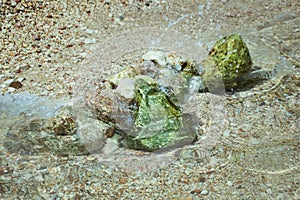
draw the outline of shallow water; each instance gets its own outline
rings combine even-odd
[[[206,126],[202,127],[205,137],[194,146],[188,147],[200,151],[210,151],[204,146],[213,146],[225,132],[233,129],[230,124],[230,121],[235,121],[230,116],[218,115],[213,113],[218,111],[213,107],[222,102],[226,99],[226,103],[222,105],[222,109],[228,109],[226,115],[230,115],[229,112],[236,112],[236,108],[227,107],[228,99],[236,102],[245,101],[244,108],[253,101],[269,101],[276,97],[272,92],[272,87],[279,87],[285,87],[281,77],[291,77],[293,69],[293,65],[283,58],[278,51],[255,37],[246,39],[251,41],[248,45],[255,64],[255,68],[260,68],[259,70],[268,72],[268,80],[244,91],[234,93],[223,99],[217,100],[217,95],[201,101],[209,101],[210,107],[202,107],[210,116],[215,118],[210,123],[218,123],[219,127],[218,131],[222,129],[217,136],[212,127]],[[261,134],[260,139],[253,140],[251,139],[243,140],[243,139],[232,147],[234,162],[245,168],[261,171],[266,170],[275,171],[298,167],[299,163],[299,158],[297,158],[299,135],[295,132],[300,125],[294,124],[294,131],[274,134],[270,132],[266,138],[263,132],[257,134]],[[8,94],[0,97],[1,121],[2,127],[1,131],[2,145],[6,140],[7,131],[18,131],[22,127],[26,126],[34,119],[47,119],[56,115],[58,110],[75,102],[75,109],[77,107],[76,102],[85,101],[77,96],[74,101],[67,99],[53,99],[46,97],[42,97],[25,92],[16,94]],[[139,159],[140,165],[147,165],[146,170],[158,168],[155,166],[150,167],[154,160],[166,160],[165,164],[161,164],[160,167],[164,167],[179,156],[178,152],[161,155],[156,154],[149,159],[148,153],[144,157],[135,157],[133,152],[119,152],[114,144],[103,149],[110,149],[100,156],[102,160],[122,166],[126,163],[125,166],[134,165]],[[99,125],[95,125],[95,116],[93,120],[92,113],[83,111],[77,117],[81,132],[80,136],[82,141],[89,140],[91,136],[103,140],[103,132],[101,136],[94,136],[100,133],[93,133],[97,130],[102,130],[103,126]],[[250,115],[254,118],[261,114],[260,111],[254,112],[255,108],[244,114]],[[251,125],[237,120],[234,124],[247,127],[251,134]],[[274,121],[266,118],[263,122],[269,127]],[[296,101],[298,97],[292,96],[285,96],[290,101]],[[99,145],[98,149],[102,148],[104,141],[100,141],[96,144]],[[273,114],[273,109],[268,108],[264,111]],[[254,44],[260,46],[259,51],[256,51]],[[93,68],[95,60],[91,65],[91,71],[95,71]],[[296,87],[296,84],[289,84],[288,87]],[[289,95],[279,92],[278,90],[277,95]],[[231,137],[225,137],[225,140],[231,141]],[[87,145],[87,149],[91,148],[90,152],[95,150]],[[87,65],[84,65],[83,71],[87,69]],[[85,93],[80,90],[79,96]],[[84,81],[92,81],[92,77]],[[201,119],[206,118],[202,113]],[[235,137],[241,137],[238,133]],[[279,124],[272,124],[276,127]],[[137,169],[131,166],[132,170]],[[78,105],[82,107],[82,102]],[[119,161],[113,161],[113,158]],[[90,117],[90,121],[86,120]],[[82,108],[87,110],[87,107]],[[24,134],[29,134],[25,131]],[[84,135],[84,132],[89,135]]]
[[[225,173],[231,169],[237,170],[233,176],[228,175],[232,182],[242,182],[245,186],[251,179],[268,177],[273,191],[289,195],[299,199],[299,181],[300,159],[299,155],[300,149],[300,117],[299,48],[299,25],[300,20],[296,5],[296,10],[289,7],[285,10],[272,10],[272,7],[268,8],[269,12],[259,11],[251,14],[251,6],[257,8],[270,6],[257,4],[237,6],[240,13],[236,12],[235,5],[221,6],[219,10],[212,9],[214,3],[206,2],[198,6],[193,6],[194,0],[191,5],[175,4],[167,10],[167,14],[163,18],[167,31],[180,30],[180,32],[193,38],[192,45],[199,45],[208,51],[218,38],[236,32],[240,33],[248,46],[256,69],[269,72],[268,80],[253,86],[244,91],[236,92],[226,95],[225,117],[222,126],[223,130],[213,143],[209,140],[204,143],[196,144],[182,153],[181,157],[184,163],[191,163],[196,166],[195,161],[208,166],[212,166],[216,163],[226,164],[230,167],[225,169]],[[45,118],[53,116],[59,107],[71,103],[66,100],[54,100],[25,93],[0,97],[1,113],[0,121],[1,125],[0,134],[1,142],[5,142],[7,132],[12,129],[16,131],[19,125],[25,124],[32,118]],[[124,154],[101,161],[115,164],[133,171],[140,167],[147,171],[161,167],[164,167],[174,161],[174,156],[180,155],[164,154],[160,157],[150,156],[141,160],[137,155]],[[247,186],[251,194],[260,194],[261,185],[256,184]],[[106,55],[118,58],[121,54],[109,48],[110,44],[106,48]],[[1,162],[5,163],[7,150],[1,145]],[[125,23],[124,28],[110,30],[111,32],[121,34],[122,30],[128,28]],[[209,131],[209,124],[204,124],[201,130],[205,133]],[[232,187],[219,189],[223,192],[232,193]],[[103,46],[96,44],[91,50],[97,58],[97,52],[93,50]],[[146,27],[157,24],[156,19],[146,23]],[[100,25],[95,25],[97,20],[92,21],[90,26],[96,29]],[[183,53],[188,54],[194,49],[184,48]],[[135,34],[131,41],[139,41],[140,37]],[[204,151],[202,145],[213,146]],[[229,21],[224,22],[223,16],[224,12]],[[173,37],[169,40],[165,40],[167,45],[171,41],[177,37]],[[119,42],[111,40],[114,48]],[[127,55],[125,47],[125,52],[121,52],[122,57]],[[155,43],[158,41],[147,41],[147,44]],[[260,12],[264,12],[264,16],[260,16]],[[150,163],[154,166],[144,166]],[[211,115],[213,109],[208,111]],[[93,130],[94,126],[87,130]],[[192,23],[194,19],[197,23]],[[209,159],[205,160],[206,155]]]

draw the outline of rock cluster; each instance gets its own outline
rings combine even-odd
[[[111,130],[118,130],[120,145],[130,148],[148,151],[152,151],[167,147],[190,143],[195,139],[195,131],[200,122],[193,109],[184,109],[198,103],[191,100],[201,92],[217,92],[221,89],[229,89],[238,86],[235,81],[242,75],[249,71],[252,63],[248,48],[237,33],[217,41],[210,52],[208,58],[199,64],[194,61],[188,60],[174,53],[167,53],[160,51],[149,51],[142,56],[142,61],[135,66],[127,66],[121,71],[99,83],[100,87],[93,94],[87,95],[87,104],[95,111],[98,118],[114,127],[109,129],[110,137],[114,137]]]

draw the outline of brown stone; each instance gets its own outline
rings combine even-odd
[[[15,88],[16,89],[22,88],[20,87],[24,86],[20,83],[22,82],[17,81],[15,81],[13,82],[8,86]]]

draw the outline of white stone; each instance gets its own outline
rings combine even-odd
[[[17,2],[14,0],[11,1],[11,6],[14,7],[17,5]]]
[[[233,184],[231,181],[227,181],[227,185],[230,186],[234,185]]]
[[[21,82],[25,80],[25,78],[23,77],[21,77],[16,80],[19,82]]]
[[[92,34],[93,34],[97,32],[96,30],[88,29],[84,30],[87,32],[85,33]]]
[[[206,190],[202,190],[201,193],[201,195],[207,195],[208,193],[208,191]]]
[[[83,53],[79,53],[79,56],[83,58],[84,58],[88,55],[87,54],[86,52],[81,52]]]
[[[223,136],[225,137],[229,137],[230,135],[230,130],[226,129],[225,131],[224,129]]]
[[[3,84],[8,85],[10,85],[13,81],[14,83],[14,79],[9,79],[5,81],[4,80]]]
[[[272,190],[273,189],[269,188],[265,191],[269,194],[272,194]]]
[[[150,51],[148,52],[141,57],[145,60],[147,60],[154,61],[160,65],[161,66],[166,66],[167,62],[166,61],[166,57],[164,52],[158,51]]]
[[[8,87],[7,92],[7,93],[11,93],[15,91],[16,91],[16,89],[12,87]]]
[[[120,95],[127,99],[133,99],[134,97],[134,82],[136,81],[129,79],[121,79],[119,82],[117,89],[116,87],[116,92]]]
[[[94,38],[85,38],[84,41],[85,44],[92,44],[96,43],[96,39]]]

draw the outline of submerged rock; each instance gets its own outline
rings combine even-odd
[[[4,143],[4,146],[10,153],[31,154],[49,152],[59,155],[81,155],[89,153],[86,148],[84,144],[81,142],[79,137],[76,133],[77,126],[75,117],[72,112],[72,108],[70,106],[66,106],[61,108],[57,110],[55,115],[51,117],[41,118],[34,117],[32,120],[30,117],[16,118],[17,122],[14,126],[11,127],[9,133],[8,131],[6,135],[6,139]]]
[[[247,45],[243,42],[242,37],[238,34],[232,34],[232,35],[221,38],[223,39],[218,40],[209,53],[209,57],[213,60],[215,64],[217,69],[223,80],[226,88],[230,88],[230,87],[234,88],[239,86],[235,82],[240,76],[250,71],[252,65],[252,61]],[[204,67],[208,64],[203,63]]]
[[[185,138],[189,138],[193,141],[194,135],[189,135],[189,133],[182,134],[178,131],[182,125],[182,121],[181,112],[180,108],[164,93],[160,90],[157,83],[152,79],[145,77],[136,79],[135,90],[136,90],[135,103],[136,101],[135,117],[135,131],[131,131],[128,135],[127,133],[124,140],[124,145],[129,148],[139,149],[148,151],[152,151],[175,144],[179,141]]]
[[[190,102],[190,99],[198,99],[193,97],[201,92],[205,92],[211,90],[217,91],[219,86],[224,89],[224,83],[226,89],[238,86],[234,83],[239,77],[249,71],[252,63],[248,48],[241,38],[238,34],[233,34],[218,41],[211,50],[207,59],[198,64],[194,61],[188,60],[174,53],[167,53],[159,51],[150,51],[142,56],[142,62],[134,66],[130,66],[101,82],[97,92],[87,97],[87,104],[96,112],[98,119],[112,126],[106,132],[106,138],[118,140],[120,145],[128,148],[146,151],[153,151],[165,148],[178,146],[192,143],[196,136],[196,127],[200,125],[200,120],[196,115],[194,110],[186,109],[186,107],[195,107],[195,105],[190,106],[191,103],[198,105],[198,102]],[[190,110],[192,112],[183,112],[183,109]]]

